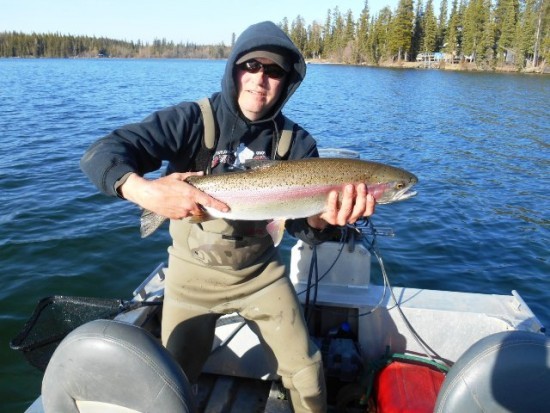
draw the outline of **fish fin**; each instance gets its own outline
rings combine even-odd
[[[215,219],[217,219],[211,215],[205,210],[203,210],[202,213],[185,218],[183,219],[185,220],[189,223],[193,224],[197,224]]]
[[[156,231],[163,223],[167,218],[151,211],[146,209],[144,209],[141,215],[140,220],[140,228],[141,238],[147,237]]]
[[[140,227],[141,237],[145,238],[152,234],[167,220],[167,218],[151,211],[144,209],[141,216],[140,221],[141,226]],[[205,210],[204,213],[186,218],[183,218],[188,222],[194,224],[200,223],[214,219],[216,218],[212,216]]]
[[[283,161],[265,159],[267,160],[255,159],[249,159],[245,161],[243,165],[244,165],[245,169],[249,170],[262,168],[271,167],[278,164]]]
[[[245,165],[232,165],[228,167],[227,166],[227,171],[230,172],[244,171],[248,169]]]
[[[273,241],[275,246],[278,246],[282,241],[285,229],[285,220],[284,219],[280,220],[274,220],[269,222],[266,227],[268,233],[271,237]]]

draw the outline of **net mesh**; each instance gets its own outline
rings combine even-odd
[[[124,310],[124,305],[120,299],[110,299],[79,297],[51,296],[40,300],[31,316],[17,336],[11,340],[10,347],[15,350],[21,351],[29,363],[44,372],[53,353],[63,338],[76,328],[90,321],[98,319],[112,319]]]

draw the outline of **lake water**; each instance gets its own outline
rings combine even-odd
[[[399,204],[378,207],[373,220],[375,226],[394,228],[395,236],[377,239],[393,284],[423,288],[505,294],[517,290],[546,327],[550,325],[549,235],[550,211],[550,77],[536,76],[385,69],[309,64],[307,78],[284,112],[309,130],[317,139],[320,147],[337,147],[359,151],[363,158],[392,164],[412,171],[420,178],[417,197]],[[23,412],[39,392],[41,374],[26,363],[20,354],[9,349],[8,342],[18,332],[40,298],[54,294],[128,298],[133,290],[158,263],[166,260],[167,230],[144,240],[139,239],[139,210],[128,203],[101,196],[79,170],[78,161],[90,143],[122,124],[140,120],[152,111],[185,100],[194,100],[218,91],[225,61],[145,60],[12,60],[0,60],[0,261],[3,270],[0,279],[0,411]],[[283,248],[288,253],[292,241],[286,239]]]

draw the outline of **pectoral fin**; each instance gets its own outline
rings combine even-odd
[[[273,220],[267,224],[266,228],[268,233],[271,237],[273,241],[275,246],[278,246],[282,241],[285,229],[285,220]]]
[[[193,224],[197,224],[212,220],[217,218],[210,215],[208,212],[204,211],[203,213],[184,218],[187,222]]]
[[[156,231],[167,219],[167,218],[151,211],[144,209],[141,216],[140,221],[140,227],[141,237],[143,238],[147,237]],[[183,219],[188,222],[194,224],[200,223],[214,219],[207,211],[203,213],[185,218]]]

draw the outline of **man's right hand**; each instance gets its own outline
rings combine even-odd
[[[171,219],[179,219],[203,214],[201,206],[214,208],[224,212],[229,211],[229,207],[222,202],[210,196],[186,182],[186,179],[191,176],[201,176],[204,172],[189,172],[187,173],[175,173],[152,180],[146,179],[134,173],[130,175],[127,179],[118,189],[120,193],[124,198],[133,202],[141,207]]]

